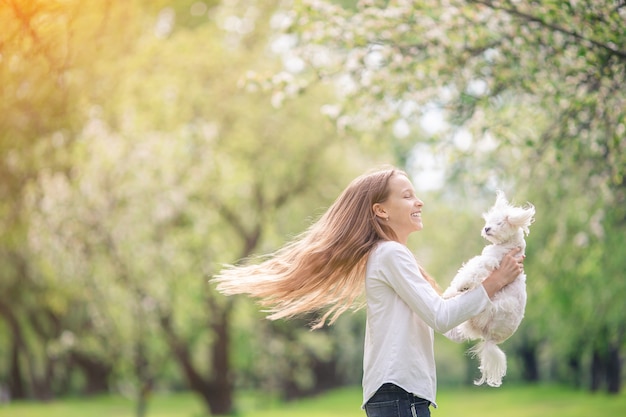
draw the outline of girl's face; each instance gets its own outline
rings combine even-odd
[[[421,215],[421,210],[423,203],[415,194],[413,186],[408,178],[402,174],[396,174],[391,177],[388,184],[389,190],[389,194],[387,198],[384,202],[373,204],[374,213],[393,229],[397,236],[400,243],[407,244],[408,236],[413,232],[421,230],[423,227]]]

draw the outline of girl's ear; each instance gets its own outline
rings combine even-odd
[[[372,207],[373,211],[375,215],[385,221],[388,217],[384,208],[380,203],[375,203]]]

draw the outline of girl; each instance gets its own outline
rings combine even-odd
[[[519,250],[511,251],[502,261],[500,267],[485,279],[482,286],[451,299],[442,299],[436,284],[418,264],[406,245],[409,235],[423,228],[422,215],[423,202],[418,198],[406,173],[392,167],[363,175],[353,180],[321,218],[302,234],[259,264],[227,267],[216,278],[218,290],[227,295],[246,293],[257,298],[270,314],[268,318],[275,320],[313,311],[324,311],[313,327],[318,328],[327,323],[331,324],[344,312],[357,304],[357,300],[365,289],[367,314],[364,350],[363,407],[369,417],[405,417],[430,416],[429,404],[435,405],[436,379],[433,343],[435,330],[455,340],[453,328],[485,309],[496,292],[513,281],[523,269],[523,258],[515,256]]]

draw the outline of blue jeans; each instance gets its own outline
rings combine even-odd
[[[384,383],[365,405],[365,410],[368,417],[430,417],[429,401],[418,397],[391,383]]]

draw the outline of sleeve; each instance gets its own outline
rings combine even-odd
[[[383,275],[391,287],[406,304],[431,327],[437,332],[446,333],[460,324],[483,311],[491,301],[482,285],[470,291],[449,299],[443,299],[420,273],[418,265],[410,250],[400,243],[392,245],[388,245],[382,254],[382,261]]]

